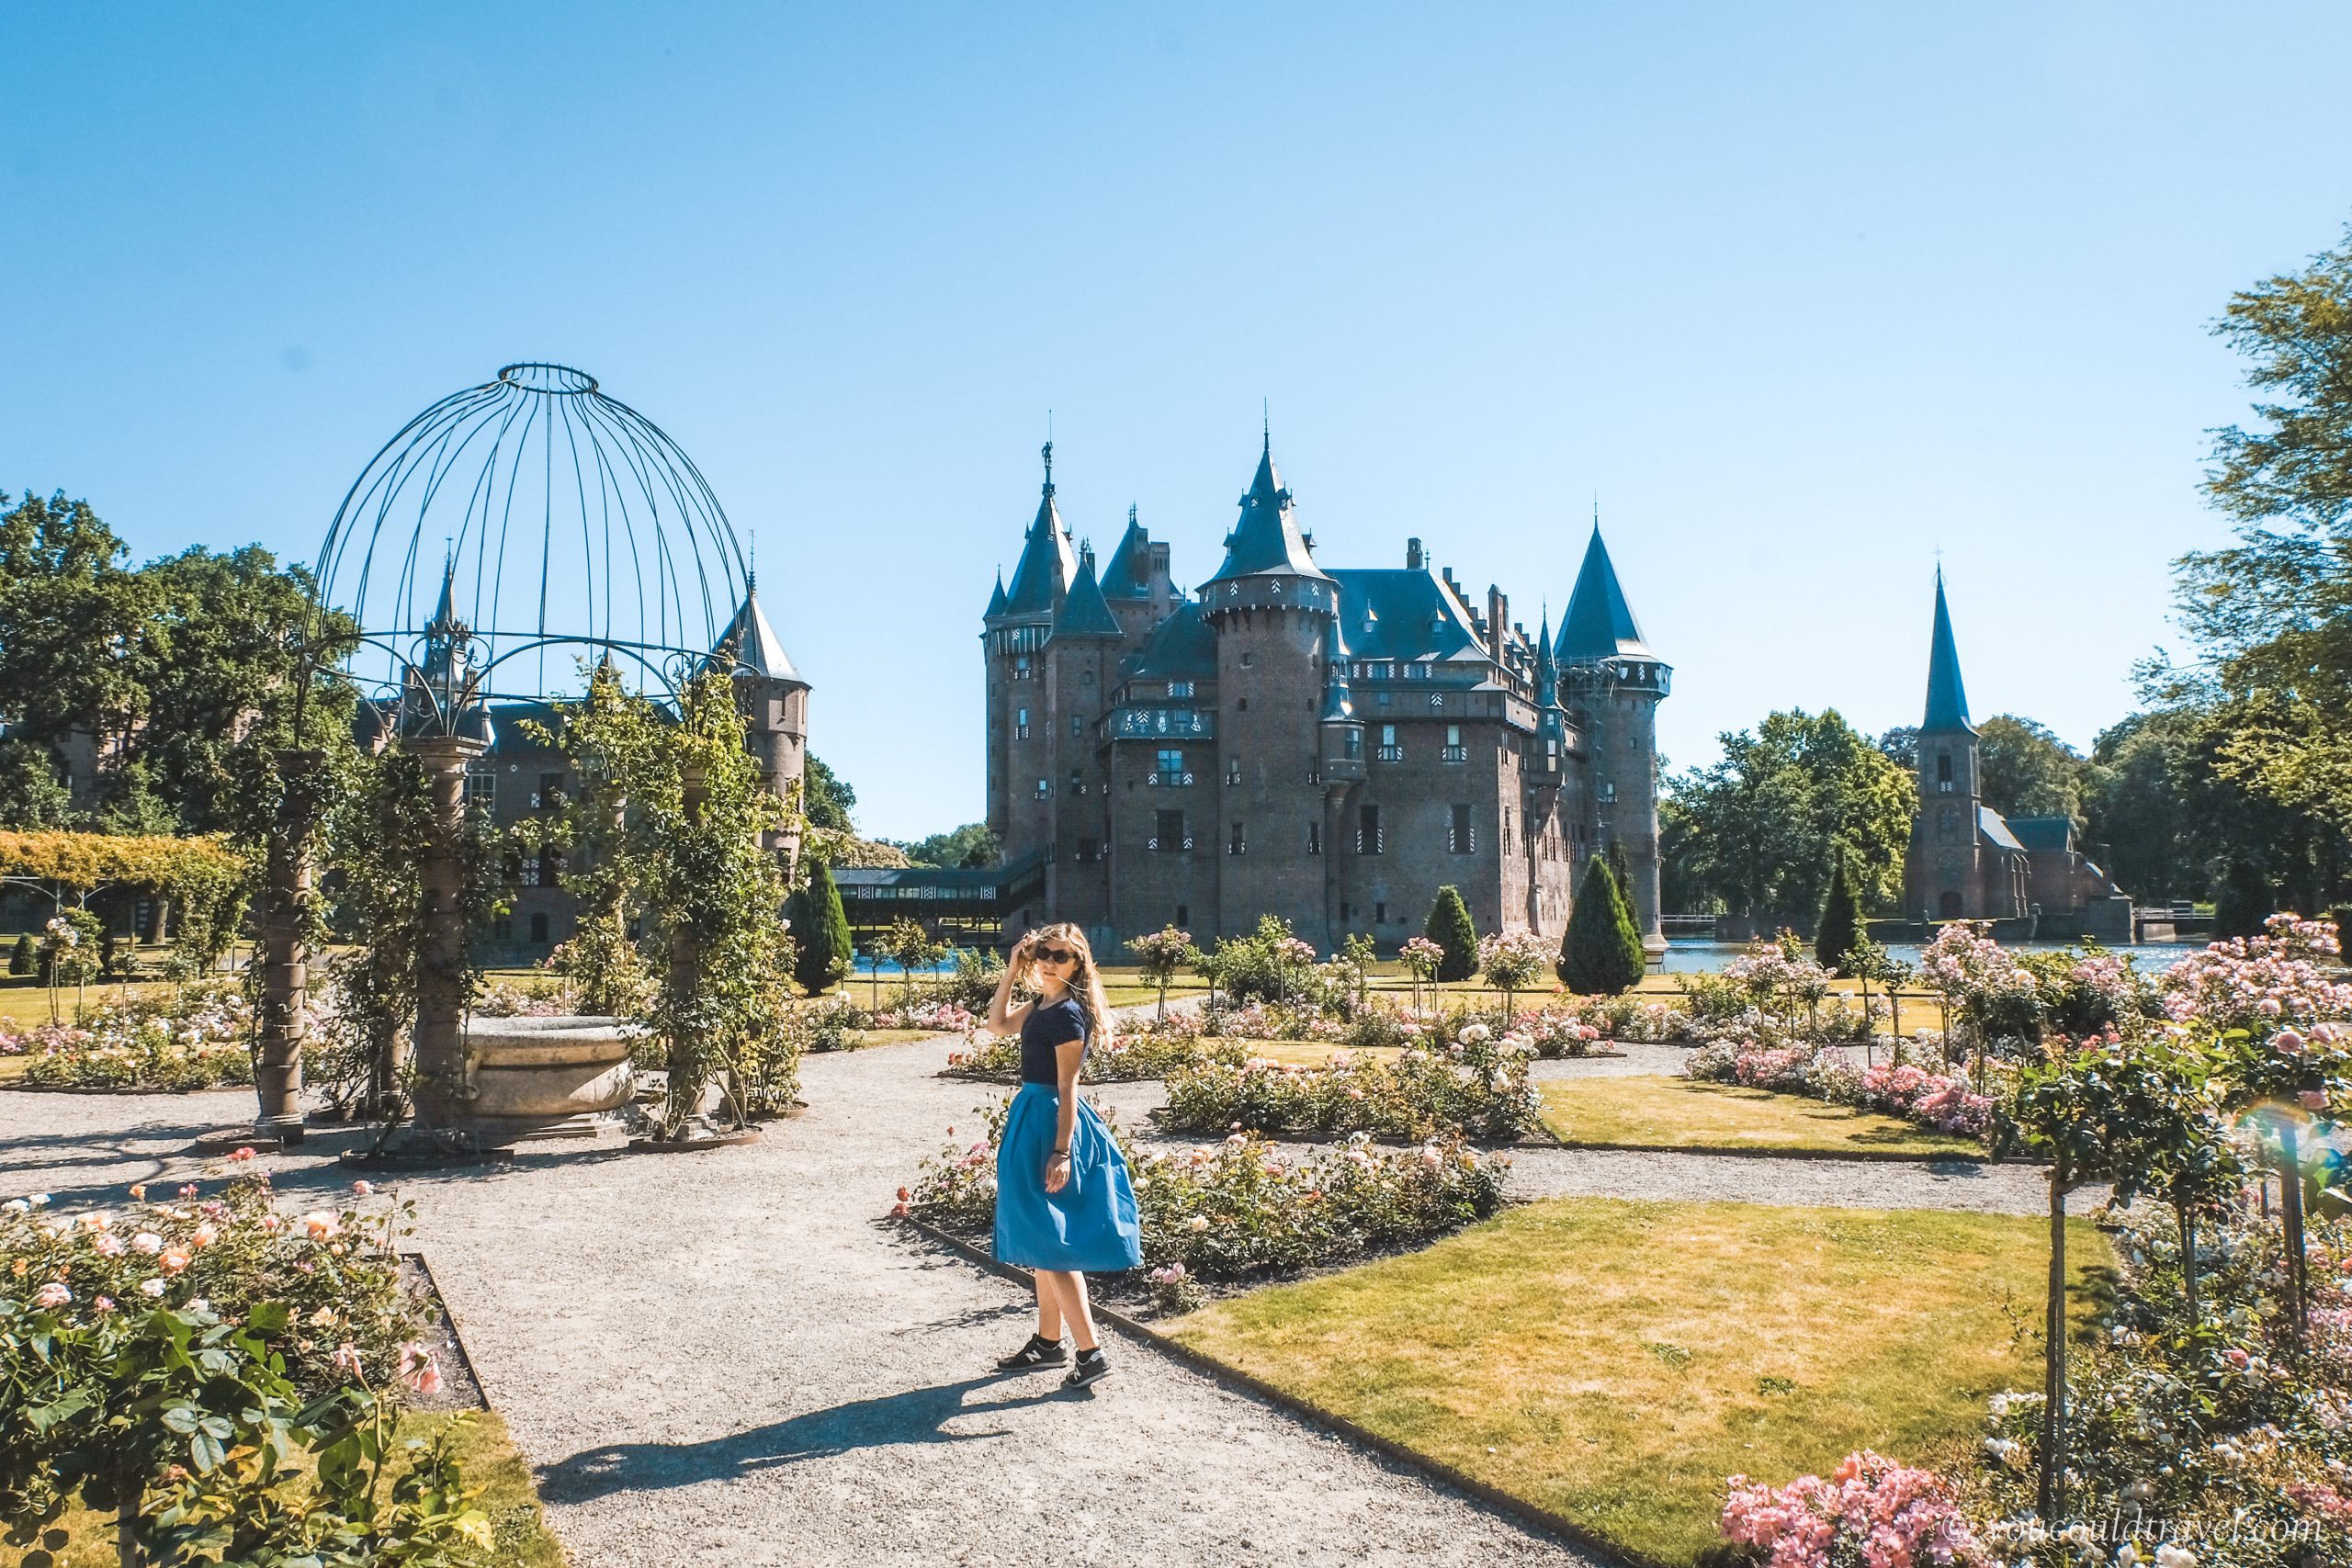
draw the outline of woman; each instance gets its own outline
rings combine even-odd
[[[989,1008],[988,1028],[1000,1036],[1018,1032],[1022,1039],[1023,1085],[1010,1106],[999,1147],[994,1253],[998,1259],[1035,1269],[1038,1327],[1025,1346],[997,1363],[1002,1371],[1020,1371],[1063,1363],[1062,1336],[1067,1326],[1078,1350],[1064,1384],[1076,1389],[1098,1382],[1109,1370],[1096,1338],[1083,1271],[1116,1271],[1139,1267],[1141,1258],[1137,1207],[1126,1165],[1099,1115],[1078,1099],[1077,1085],[1087,1043],[1109,1039],[1108,1008],[1087,940],[1077,927],[1062,922],[1034,931],[1018,942]],[[1011,988],[1022,978],[1038,994],[1033,1002],[1013,1004]]]

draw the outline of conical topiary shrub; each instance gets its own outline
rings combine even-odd
[[[1477,936],[1475,924],[1457,886],[1450,885],[1439,887],[1425,924],[1424,935],[1445,951],[1433,977],[1442,984],[1469,979],[1477,970]]]
[[[1850,977],[1847,966],[1851,953],[1864,933],[1859,902],[1849,878],[1845,863],[1841,860],[1833,870],[1833,876],[1816,928],[1814,957],[1823,967]]]
[[[837,888],[823,860],[811,860],[808,882],[787,900],[787,915],[797,949],[794,976],[809,997],[822,994],[850,973],[854,952],[850,929]]]
[[[1569,991],[1583,994],[1616,995],[1639,984],[1646,964],[1640,931],[1605,855],[1589,856],[1563,940],[1558,973]]]
[[[35,973],[37,966],[37,949],[32,936],[28,933],[19,934],[12,949],[8,973],[14,976],[29,976]]]

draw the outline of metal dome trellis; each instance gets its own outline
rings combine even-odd
[[[609,655],[640,671],[637,683],[672,694],[714,649],[748,590],[749,572],[730,523],[703,474],[673,439],[638,412],[603,393],[593,375],[561,365],[522,362],[503,367],[492,381],[447,396],[418,414],[383,446],[354,482],[332,522],[313,570],[320,604],[347,613],[359,631],[348,671],[361,686],[401,694],[404,728],[453,733],[462,711],[482,702],[550,697],[550,651]],[[559,685],[571,687],[574,661],[559,657],[551,670]]]

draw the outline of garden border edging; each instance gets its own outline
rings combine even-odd
[[[1481,1481],[1432,1456],[1419,1452],[1198,1350],[1098,1301],[1091,1308],[1098,1318],[1215,1382],[1419,1472],[1576,1550],[1618,1568],[1675,1568],[1672,1564],[1605,1540],[1574,1520]],[[1031,1270],[1001,1261],[972,1244],[928,1222],[908,1215],[894,1222],[996,1275],[1027,1285],[1034,1282]]]

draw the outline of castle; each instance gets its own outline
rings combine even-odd
[[[1906,858],[1905,915],[1919,924],[1963,919],[2012,922],[2017,935],[2129,942],[2133,933],[2132,901],[2078,846],[2071,817],[2008,818],[1983,802],[1980,743],[1970,716],[1942,578],[1938,570],[1925,710],[1918,733],[1917,761],[1919,806]]]
[[[1041,499],[1008,587],[1001,573],[984,617],[987,819],[1005,846],[1004,883],[1035,889],[1003,922],[1006,936],[1051,919],[1078,922],[1106,954],[1127,938],[1173,922],[1203,941],[1246,932],[1269,912],[1325,951],[1360,931],[1390,949],[1419,931],[1438,886],[1458,886],[1481,931],[1518,927],[1556,939],[1587,857],[1622,844],[1640,928],[1659,950],[1655,707],[1668,694],[1671,669],[1643,641],[1596,525],[1558,637],[1511,623],[1507,595],[1491,586],[1477,605],[1408,538],[1400,569],[1322,569],[1275,467],[1268,438],[1216,571],[1189,597],[1172,578],[1170,551],[1129,517],[1125,533],[1101,569],[1090,547],[1077,547],[1056,506],[1050,443]]]

